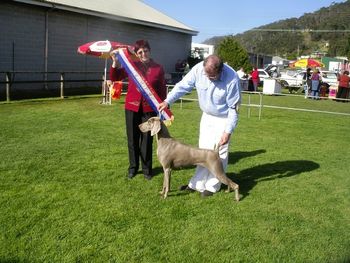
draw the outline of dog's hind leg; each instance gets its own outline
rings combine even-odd
[[[235,183],[229,178],[228,178],[223,169],[223,168],[222,164],[220,160],[215,161],[217,162],[213,162],[209,164],[207,164],[206,168],[213,174],[214,174],[219,181],[224,184],[228,186],[227,191],[230,192],[230,188],[231,189],[235,191],[235,200],[238,201],[239,201],[239,185]]]
[[[240,198],[239,193],[239,185],[235,183],[230,179],[227,177],[226,177],[223,183],[226,184],[227,184],[228,188],[227,187],[227,192],[230,192],[231,189],[235,191],[235,200],[238,201],[239,201]]]
[[[239,189],[239,185],[233,182],[232,183],[231,185],[233,185],[228,188],[228,189],[232,188],[235,192],[235,200],[238,202],[240,200]]]
[[[227,177],[225,173],[220,173],[220,172],[215,174],[217,179],[222,183],[228,186],[227,191],[228,192],[230,192],[231,189],[235,191],[235,200],[238,201],[239,201],[240,197],[239,196],[239,185],[234,182],[229,178]]]

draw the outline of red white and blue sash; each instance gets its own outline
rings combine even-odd
[[[162,101],[154,90],[148,82],[141,73],[139,69],[136,67],[132,57],[127,48],[120,48],[117,54],[118,61],[122,64],[123,67],[136,84],[138,89],[154,111],[158,113],[158,114],[162,120],[173,120],[173,115],[172,113],[168,108],[160,112],[158,111],[157,107]]]

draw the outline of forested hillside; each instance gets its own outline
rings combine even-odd
[[[307,13],[298,18],[293,18],[282,20],[250,30],[234,36],[248,52],[268,54],[275,55],[292,59],[302,55],[306,55],[317,51],[329,56],[346,56],[350,57],[350,0],[343,3],[333,4],[326,8],[322,8],[313,13]],[[220,36],[205,40],[204,44],[217,44],[226,36]]]

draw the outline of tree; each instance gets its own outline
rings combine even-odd
[[[347,41],[347,46],[345,48],[346,52],[345,50],[345,57],[346,55],[349,60],[350,58],[350,36]]]
[[[350,0],[339,3],[335,3],[326,8],[322,8],[315,12],[305,14],[299,18],[292,18],[278,21],[235,35],[234,36],[247,51],[252,51],[255,46],[254,52],[259,54],[272,55],[272,54],[283,57],[296,58],[295,54],[299,55],[309,55],[315,51],[321,51],[328,52],[328,56],[345,56],[350,53],[346,49],[348,44],[347,40],[350,36],[349,30],[350,28]],[[213,44],[218,45],[226,36],[214,37],[205,41],[206,44]]]
[[[222,60],[233,68],[237,70],[242,67],[244,68],[245,72],[250,72],[252,67],[250,63],[249,58],[247,51],[243,48],[233,36],[228,36],[230,37],[226,37],[221,41],[220,41],[216,49],[217,54]]]

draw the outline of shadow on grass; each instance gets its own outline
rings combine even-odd
[[[307,172],[318,169],[320,166],[319,164],[312,161],[304,160],[288,160],[286,161],[279,161],[272,163],[268,163],[260,165],[243,170],[238,174],[229,173],[227,176],[240,185],[240,192],[243,196],[242,199],[249,195],[249,193],[254,187],[258,182],[267,181],[289,177],[297,175],[302,173]]]
[[[264,153],[267,151],[263,149],[260,150],[257,150],[248,152],[244,152],[240,151],[236,152],[230,152],[229,155],[229,162],[230,164],[234,164],[238,162],[241,159],[254,156],[260,154]]]

